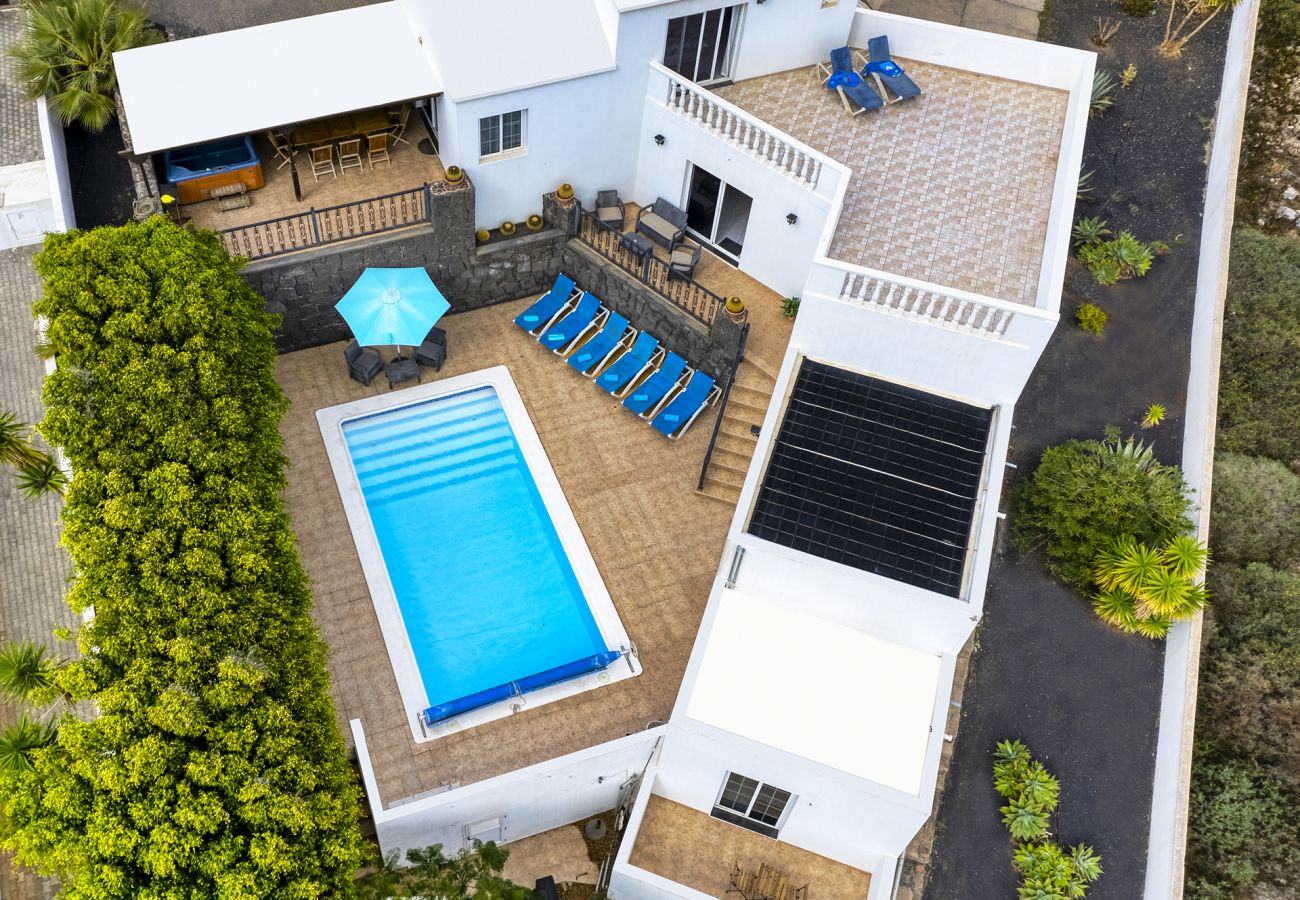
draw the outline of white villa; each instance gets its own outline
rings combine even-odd
[[[1094,68],[1094,54],[875,12],[842,0],[458,0],[393,0],[350,10],[120,52],[116,61],[134,152],[142,155],[403,102],[415,104],[442,166],[459,165],[474,183],[478,227],[525,218],[541,195],[568,181],[583,201],[608,188],[647,204],[660,197],[686,212],[688,233],[776,293],[803,298],[671,716],[505,772],[486,764],[474,780],[438,775],[441,737],[429,742],[421,777],[390,774],[411,761],[404,727],[376,732],[354,717],[350,726],[379,840],[385,850],[494,839],[508,843],[617,807],[626,829],[607,879],[612,898],[720,897],[696,876],[700,854],[729,871],[734,847],[779,846],[820,861],[807,896],[883,900],[893,896],[906,848],[931,815],[958,655],[981,618],[1015,403],[1057,323]],[[924,94],[854,116],[811,73],[837,47],[863,48],[880,34]],[[494,743],[466,744],[475,726],[466,724],[455,758],[492,759]],[[583,693],[587,705],[636,689],[644,676]]]

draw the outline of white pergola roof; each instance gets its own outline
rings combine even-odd
[[[396,1],[117,52],[113,57],[135,153],[144,154],[436,94],[442,90],[441,82]]]
[[[724,589],[687,705],[687,717],[916,797],[921,789],[941,671],[941,657],[902,646],[837,623]]]

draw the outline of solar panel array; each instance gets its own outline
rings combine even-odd
[[[752,535],[813,555],[955,597],[960,590],[993,411],[805,359],[795,382],[748,529]]]

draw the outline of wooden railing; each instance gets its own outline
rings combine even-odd
[[[667,79],[667,90],[663,100],[668,109],[706,130],[725,142],[812,190],[816,189],[822,174],[823,164],[820,154],[700,86],[653,62],[652,67]]]
[[[673,272],[668,263],[658,258],[651,252],[641,252],[628,242],[622,232],[603,223],[589,210],[580,210],[577,218],[576,237],[599,254],[705,325],[711,325],[724,302],[723,298],[687,276]]]
[[[321,209],[312,208],[304,212],[222,230],[221,234],[229,253],[252,260],[270,257],[415,225],[430,221],[429,184],[416,188]]]
[[[993,339],[1000,339],[1005,335],[1015,315],[1011,310],[979,302],[975,299],[936,290],[928,290],[882,278],[853,272],[845,272],[839,298],[843,301],[879,311]]]

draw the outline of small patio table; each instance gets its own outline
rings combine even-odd
[[[385,368],[385,373],[391,388],[402,382],[410,380],[420,381],[420,372],[418,363],[413,358],[397,356]]]
[[[633,232],[623,235],[621,238],[623,244],[640,258],[643,259],[653,251],[653,245],[650,239],[639,233]]]

